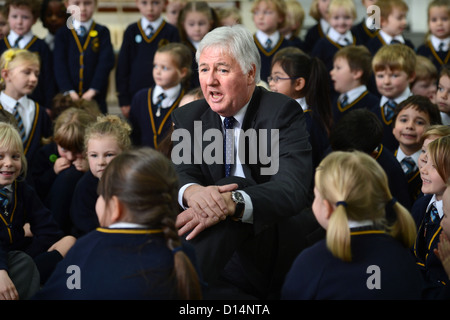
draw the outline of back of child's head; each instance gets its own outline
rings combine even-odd
[[[9,49],[4,51],[0,57],[0,70],[12,70],[13,68],[27,64],[30,64],[40,66],[40,59],[38,54],[34,52],[29,51],[25,49]],[[3,89],[5,84],[3,76],[0,83]]]
[[[377,0],[376,5],[377,6],[379,7],[380,11],[380,18],[385,20],[389,19],[388,18],[392,13],[394,9],[399,9],[403,11],[407,11],[410,9],[409,8],[406,2],[402,0]]]
[[[99,138],[107,136],[112,137],[117,141],[117,144],[122,151],[129,149],[131,146],[131,141],[130,136],[132,129],[128,122],[116,115],[103,115],[98,117],[96,121],[90,124],[86,129],[84,140],[84,146],[87,147],[89,140],[94,138]]]
[[[423,140],[426,140],[427,138],[436,137],[441,137],[445,136],[450,135],[450,126],[441,124],[437,124],[439,125],[432,125],[429,127],[427,129],[424,133],[422,137]]]
[[[273,6],[273,7],[277,13],[281,21],[278,25],[278,29],[282,27],[283,27],[285,22],[287,9],[286,4],[284,0],[255,0],[252,5],[251,9],[251,13],[254,13],[255,11],[261,3],[265,3]]]
[[[183,42],[187,42],[188,38],[185,30],[183,25],[187,15],[191,12],[197,12],[205,15],[210,23],[211,27],[210,30],[211,30],[219,26],[220,24],[218,16],[216,10],[212,7],[205,1],[189,1],[179,14],[177,24],[178,29],[180,34],[180,38]]]
[[[53,137],[54,142],[65,149],[77,153],[82,153],[84,150],[84,139],[85,131],[89,124],[93,123],[95,120],[95,116],[79,108],[71,107],[61,113],[55,121]]]
[[[0,122],[0,147],[10,151],[16,152],[20,154],[21,166],[21,171],[19,176],[25,177],[27,170],[27,161],[24,152],[23,143],[17,128],[14,124],[6,122]]]
[[[393,124],[395,125],[396,120],[400,112],[405,109],[409,108],[413,108],[418,111],[424,113],[428,115],[430,120],[430,125],[438,125],[442,123],[440,112],[436,104],[432,103],[429,98],[419,95],[412,95],[397,105],[394,111]]]
[[[286,10],[287,8],[286,17],[286,25],[291,26],[296,26],[296,28],[292,30],[291,28],[291,30],[293,35],[299,37],[303,26],[305,16],[305,12],[300,2],[296,0],[288,0],[284,3],[286,3]]]
[[[335,151],[324,158],[316,170],[315,185],[320,195],[332,205],[336,206],[329,219],[326,238],[327,246],[333,255],[345,261],[351,261],[352,257],[350,239],[349,220],[354,221],[372,220],[376,228],[383,228],[394,237],[401,241],[405,247],[410,247],[415,240],[416,230],[415,224],[409,212],[399,203],[394,200],[390,191],[387,177],[383,168],[368,154],[358,151],[349,152]],[[396,217],[386,217],[386,205],[393,205],[392,213]],[[387,221],[394,221],[392,225],[387,226]]]
[[[9,13],[11,6],[16,7],[25,7],[29,8],[34,18],[37,19],[40,17],[41,5],[41,1],[35,0],[6,0],[5,5],[7,9],[7,15],[9,15]]]
[[[432,162],[442,180],[445,182],[450,178],[450,136],[446,135],[435,140],[429,143],[427,149],[428,157],[428,161]]]
[[[330,145],[333,151],[349,151],[358,150],[370,154],[379,146],[382,141],[383,133],[383,126],[376,114],[366,109],[356,109],[347,113],[336,123],[331,132],[330,137]]]
[[[416,58],[415,79],[411,84],[411,88],[417,81],[423,80],[427,81],[430,80],[437,81],[438,77],[438,71],[436,67],[431,61],[430,59],[426,57],[421,55],[417,55]]]
[[[188,82],[191,76],[192,71],[191,67],[192,63],[192,59],[193,59],[191,51],[186,45],[178,42],[174,42],[161,46],[157,50],[157,52],[161,53],[165,52],[171,55],[176,66],[179,70],[186,69],[186,76],[182,79],[182,83],[184,88],[188,88],[189,84]]]
[[[353,0],[331,0],[328,9],[328,15],[330,16],[336,13],[339,9],[344,9],[347,14],[352,17],[353,21],[357,18],[357,14],[356,7]]]
[[[312,107],[313,112],[313,116],[318,116],[328,133],[332,125],[332,114],[330,100],[329,85],[328,87],[329,79],[328,72],[324,64],[319,58],[306,55],[302,50],[292,47],[287,47],[278,51],[274,56],[271,63],[272,67],[275,63],[279,63],[281,67],[289,77],[294,79],[301,78],[305,79],[305,85],[301,92],[305,99],[308,106]],[[293,82],[296,80],[290,80]]]
[[[98,186],[98,194],[104,198],[106,205],[114,195],[125,206],[127,214],[127,221],[144,225],[153,229],[162,229],[168,247],[174,254],[174,269],[178,283],[178,291],[181,299],[201,299],[201,291],[197,274],[189,260],[181,249],[181,240],[178,235],[175,226],[176,217],[179,211],[177,197],[179,181],[177,174],[171,161],[161,153],[151,148],[139,148],[122,152],[111,161],[106,168]]]
[[[52,106],[51,119],[54,120],[64,111],[72,107],[79,108],[91,113],[96,117],[100,115],[101,113],[98,103],[94,100],[79,99],[74,101],[70,95],[62,93],[57,93],[52,100]]]
[[[388,69],[392,71],[404,71],[409,77],[413,77],[415,75],[416,61],[416,54],[413,49],[403,44],[392,44],[383,46],[377,51],[373,58],[372,63],[372,68],[374,72],[383,71]]]
[[[217,10],[217,14],[218,18],[221,23],[221,25],[227,25],[242,24],[242,19],[240,11],[237,7],[233,6],[229,7],[225,7],[219,8]],[[224,24],[223,21],[225,20],[229,21],[229,24]]]
[[[372,55],[369,50],[365,46],[361,45],[352,45],[346,46],[338,50],[333,59],[342,58],[346,60],[348,64],[351,71],[363,71],[360,79],[360,84],[367,84],[371,78],[372,72]]]

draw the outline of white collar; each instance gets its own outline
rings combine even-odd
[[[300,104],[301,108],[302,106],[303,111],[305,111],[309,109],[309,107],[306,102],[306,98],[304,96],[303,98],[299,98],[295,100]]]
[[[401,162],[404,158],[409,157],[411,157],[417,165],[418,163],[419,157],[421,153],[421,150],[419,150],[413,154],[412,155],[408,155],[404,154],[404,153],[400,147],[397,149],[397,153],[396,157],[399,162]]]
[[[348,225],[350,229],[353,228],[363,227],[367,226],[371,226],[373,225],[373,221],[371,220],[362,220],[360,221],[348,220]]]
[[[3,107],[7,111],[13,114],[13,110],[17,102],[19,102],[21,106],[25,108],[26,107],[28,106],[28,100],[29,100],[26,95],[22,97],[18,100],[16,100],[9,96],[3,91],[0,94],[0,100]]]
[[[448,113],[440,112],[441,117],[442,121],[443,124],[446,125],[450,125],[450,115],[446,114]]]
[[[409,87],[407,87],[403,93],[397,97],[393,99],[391,99],[393,100],[398,104],[403,101],[407,99],[408,97],[412,95],[412,93]],[[382,96],[380,100],[380,106],[382,106],[389,100],[392,100],[385,96]]]
[[[87,32],[88,31],[89,31],[91,27],[93,20],[94,19],[91,19],[85,22],[82,22],[74,19],[73,22],[73,26],[75,29],[75,31],[79,29],[81,27],[79,26],[84,26]]]
[[[428,211],[433,203],[438,211],[439,217],[442,218],[444,213],[443,210],[443,201],[441,200],[436,200],[436,194],[433,194],[433,195],[427,207],[426,211],[428,212]]]
[[[444,51],[448,51],[450,42],[450,37],[448,37],[444,39],[440,39],[433,35],[431,35],[430,38],[431,43],[434,49],[437,51],[439,50],[439,47],[440,43],[444,43]]]
[[[270,35],[267,34],[259,30],[256,31],[256,36],[260,43],[264,46],[267,40],[270,39],[272,42],[272,46],[279,42],[280,36],[279,30],[274,33]]]
[[[159,18],[154,21],[150,21],[144,17],[141,18],[141,25],[143,30],[145,31],[148,26],[150,24],[155,32],[160,26],[163,20],[162,16],[159,17]]]
[[[348,99],[348,103],[350,103],[352,102],[362,95],[367,89],[366,85],[362,85],[348,91],[340,95],[339,100],[341,100],[341,97],[346,94]]]
[[[330,28],[330,24],[324,19],[322,17],[319,21],[319,23],[323,32],[325,33],[323,34],[327,34]]]
[[[327,35],[331,40],[342,45],[348,45],[353,43],[353,37],[351,31],[349,30],[344,34],[342,34],[335,30],[334,28],[330,27],[328,32]],[[348,42],[345,42],[344,38],[348,40]]]
[[[241,128],[243,123],[243,120],[245,116],[246,111],[250,102],[250,99],[249,102],[234,115],[233,116],[238,124],[235,128]],[[222,125],[225,118],[226,117],[221,116],[220,116],[222,123]]]
[[[390,44],[393,39],[394,41],[394,39],[404,44],[405,42],[405,41],[402,35],[398,35],[393,37],[382,30],[379,30],[379,33],[380,35],[386,43],[386,44]]]
[[[157,85],[155,86],[153,90],[152,99],[153,103],[156,103],[158,100],[157,96],[158,97],[161,93],[165,93],[166,97],[163,101],[161,105],[162,108],[166,108],[170,107],[178,96],[180,91],[181,91],[181,84],[179,84],[174,87],[164,90],[161,86]]]
[[[24,35],[23,35],[21,40],[19,42],[19,47],[22,48],[29,42],[30,42],[34,35],[33,34],[31,30]],[[19,38],[19,35],[12,30],[11,30],[7,37],[8,38],[8,42],[13,46],[17,38]]]
[[[107,227],[112,229],[117,228],[127,228],[125,229],[132,228],[149,228],[146,226],[141,224],[126,222],[116,222],[118,223],[114,223]]]

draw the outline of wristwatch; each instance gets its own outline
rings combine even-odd
[[[232,215],[233,220],[237,220],[235,221],[241,220],[244,212],[245,206],[245,201],[243,195],[238,191],[231,191],[231,196],[232,200],[236,203],[236,207],[233,217]]]

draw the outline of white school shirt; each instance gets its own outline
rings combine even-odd
[[[405,44],[405,41],[402,35],[398,35],[394,37],[393,37],[382,30],[379,30],[379,33],[382,38],[385,42],[386,44],[390,44],[392,40],[396,40],[403,44]]]
[[[164,90],[161,86],[157,85],[154,87],[152,97],[153,104],[156,104],[158,101],[158,97],[161,93],[165,93],[166,97],[162,101],[161,108],[165,109],[166,108],[170,108],[177,98],[181,89],[181,84],[179,84],[175,86],[166,90]]]
[[[360,86],[359,86],[350,90],[349,91],[344,93],[339,96],[339,101],[341,101],[343,96],[346,95],[347,95],[348,100],[347,101],[349,104],[356,100],[357,98],[361,96],[361,94],[365,92],[367,89],[366,85],[362,85]]]
[[[245,114],[249,104],[249,101],[239,112],[233,116],[236,120],[234,128],[234,134],[235,144],[234,148],[235,156],[235,164],[232,166],[231,175],[245,178],[244,172],[239,157],[237,156],[237,152],[239,149],[239,138],[240,132]],[[251,199],[245,191],[239,190],[239,192],[243,195],[245,202],[245,207],[244,212],[242,218],[242,222],[249,223],[253,223],[253,207]],[[181,187],[178,194],[178,201],[181,207],[186,208],[183,203],[183,195],[186,188],[196,183],[190,183]],[[224,133],[223,123],[224,117],[220,116],[222,123],[222,129]]]
[[[445,39],[440,39],[433,35],[431,35],[430,38],[431,43],[435,51],[439,51],[439,47],[440,43],[444,43],[443,51],[449,51],[450,37],[448,37]]]
[[[393,100],[398,104],[405,100],[412,95],[412,93],[409,87],[407,87],[402,94],[397,97],[394,99]],[[380,100],[380,107],[384,106],[385,103],[390,99],[385,96],[382,96]]]
[[[14,113],[14,108],[17,102],[19,102],[18,111],[22,119],[23,123],[25,129],[26,137],[28,137],[30,133],[35,115],[36,110],[34,101],[30,99],[26,96],[24,96],[18,100],[16,100],[7,95],[6,95],[3,90],[0,94],[0,102],[5,110],[12,114]]]
[[[335,30],[334,28],[330,27],[328,32],[327,35],[332,41],[339,44],[343,46],[347,46],[348,45],[353,44],[353,37],[351,32],[349,29],[346,33],[342,34]]]
[[[31,41],[34,36],[31,30],[29,32],[22,36],[22,38],[18,43],[19,48],[22,49]],[[13,47],[16,40],[20,36],[12,30],[10,30],[10,32],[7,37],[8,41],[12,47]]]
[[[267,40],[270,39],[272,44],[272,48],[277,44],[280,38],[280,34],[279,31],[274,32],[273,34],[269,35],[259,30],[257,30],[255,35],[259,42],[264,46],[265,46]]]
[[[163,21],[163,19],[160,15],[160,17],[154,21],[150,21],[144,17],[141,18],[141,24],[142,28],[148,37],[150,33],[148,28],[147,30],[148,25],[151,25],[153,29],[153,33],[154,32],[159,28]]]
[[[396,157],[400,164],[405,157],[411,157],[414,161],[416,165],[417,166],[418,166],[418,162],[420,154],[421,154],[422,150],[419,150],[413,154],[408,156],[404,154],[404,153],[400,147],[399,146]]]
[[[440,218],[441,220],[444,214],[443,209],[443,201],[441,200],[437,200],[435,195],[434,193],[428,205],[426,211],[427,213],[431,206],[432,205],[434,204],[438,212]]]

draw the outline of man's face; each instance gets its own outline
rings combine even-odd
[[[205,98],[212,110],[222,116],[226,117],[235,115],[250,99],[255,87],[255,67],[247,73],[249,74],[244,74],[238,62],[229,54],[217,48],[211,47],[203,50],[199,59],[199,79],[201,88]]]

